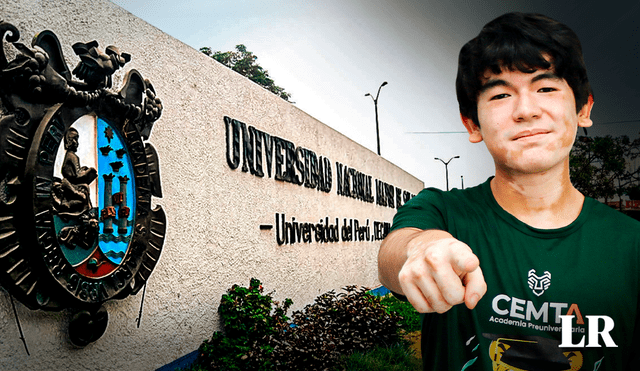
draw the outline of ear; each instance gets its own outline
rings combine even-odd
[[[590,118],[591,111],[594,103],[593,95],[589,94],[588,100],[578,113],[578,126],[581,127],[588,127],[592,126],[593,122]]]
[[[472,143],[478,143],[482,141],[483,139],[480,130],[479,126],[475,123],[474,124],[473,120],[461,114],[461,119],[463,123],[469,134],[469,141]]]

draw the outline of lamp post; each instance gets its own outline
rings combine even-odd
[[[452,160],[456,158],[458,158],[461,156],[455,156],[446,161],[446,162],[443,160],[439,158],[435,158],[435,160],[439,160],[440,161],[445,165],[446,177],[446,190],[449,191],[449,187],[448,170],[448,165],[451,161]]]
[[[372,99],[374,103],[375,112],[376,126],[377,148],[377,154],[380,155],[380,141],[379,130],[378,113],[378,109],[377,104],[380,91],[382,87],[388,84],[385,80],[380,86],[377,93],[375,99],[370,93],[366,93],[365,96],[370,96]]]

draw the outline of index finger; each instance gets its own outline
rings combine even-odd
[[[465,249],[460,249],[454,253],[453,252],[452,266],[454,270],[459,277],[462,277],[468,273],[475,271],[479,266],[479,260],[475,254],[471,250],[467,245]]]
[[[465,286],[465,290],[464,301],[466,305],[469,309],[473,309],[477,304],[479,300],[483,297],[487,290],[487,285],[482,272],[481,268],[478,266],[475,270],[466,274],[463,278],[463,283]]]

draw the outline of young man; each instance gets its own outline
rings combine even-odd
[[[405,296],[419,312],[426,313],[423,324],[422,347],[425,370],[623,370],[640,369],[640,325],[638,321],[640,281],[640,223],[582,194],[572,186],[569,175],[569,154],[579,127],[592,126],[590,116],[593,100],[578,38],[567,26],[539,14],[510,13],[495,19],[461,49],[456,85],[462,120],[473,143],[484,141],[495,162],[496,175],[475,188],[445,192],[435,189],[424,190],[398,210],[391,233],[383,242],[379,254],[379,273],[381,282],[395,293]]]

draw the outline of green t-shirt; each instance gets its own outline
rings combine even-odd
[[[551,371],[556,370],[615,371],[640,369],[640,331],[637,327],[640,277],[640,223],[591,198],[586,198],[580,216],[571,224],[560,229],[546,230],[530,227],[502,209],[491,194],[490,179],[477,187],[446,192],[435,189],[425,189],[399,209],[394,219],[392,230],[407,227],[444,230],[470,246],[479,259],[488,289],[474,310],[469,310],[463,305],[457,305],[444,314],[425,315],[422,332],[422,347],[425,370],[481,370],[485,371],[530,370]],[[576,345],[584,338],[584,347],[558,347],[562,340],[560,315],[573,315],[573,338],[571,344]],[[591,322],[596,322],[599,330],[609,334],[616,347],[606,347],[605,336],[597,336],[593,342],[588,335],[594,328]],[[603,330],[612,319],[614,327],[608,332]],[[591,316],[608,316],[611,320],[595,318]]]

